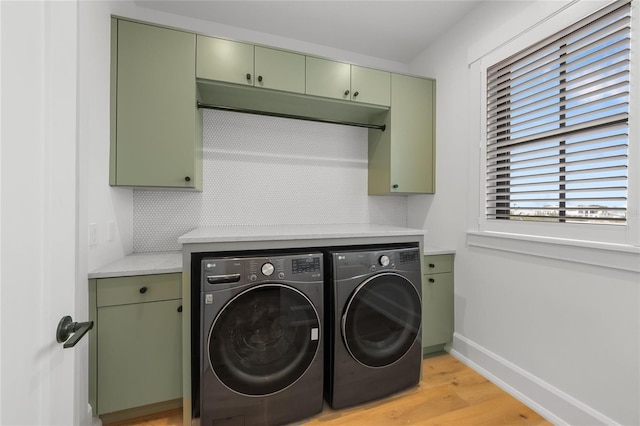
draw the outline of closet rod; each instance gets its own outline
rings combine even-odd
[[[199,108],[219,110],[252,114],[295,119],[309,121],[337,124],[373,129],[385,131],[386,125],[384,124],[380,125],[333,120],[314,117],[310,117],[295,115],[273,112],[262,111],[242,108],[230,107],[221,106],[197,102],[197,107]]]

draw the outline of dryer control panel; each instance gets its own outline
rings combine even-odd
[[[337,252],[333,253],[334,271],[341,278],[360,274],[364,274],[390,270],[403,271],[420,271],[421,263],[420,252],[418,248],[402,248],[382,249],[366,251],[351,251]]]

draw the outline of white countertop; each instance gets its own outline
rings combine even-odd
[[[453,249],[445,248],[441,247],[431,246],[425,244],[424,249],[424,255],[438,255],[451,254],[455,254],[455,250]]]
[[[330,225],[280,225],[256,226],[208,227],[198,228],[182,236],[178,240],[181,244],[198,243],[218,243],[225,242],[258,241],[304,240],[321,239],[367,237],[408,236],[419,235],[426,235],[426,230],[384,225],[368,224],[332,224]]]
[[[89,279],[98,278],[133,276],[155,274],[182,272],[182,251],[175,251],[173,252],[163,252],[135,253],[124,257],[110,264],[90,272],[88,276]]]
[[[255,226],[209,227],[198,228],[180,237],[179,242],[183,244],[196,243],[216,243],[250,241],[277,241],[372,237],[415,236],[424,236],[427,231],[419,229],[373,224],[335,224],[331,225],[301,225]],[[88,279],[182,272],[182,264],[183,256],[181,251],[166,252],[133,253],[105,266],[92,271],[88,275]],[[454,250],[426,246],[424,251],[426,255],[445,254],[453,254]]]

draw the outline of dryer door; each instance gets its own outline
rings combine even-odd
[[[310,300],[302,293],[294,288],[278,284],[265,284],[246,290],[227,303],[216,318],[209,333],[208,351],[210,365],[215,375],[230,389],[243,395],[265,395],[274,393],[286,388],[299,379],[309,367],[318,351],[320,336],[320,324],[318,314]]]
[[[419,335],[421,323],[421,301],[420,296],[413,284],[407,278],[395,273],[381,273],[368,279],[358,286],[347,303],[342,319],[342,335],[346,346],[352,357],[360,363],[370,367],[382,367],[393,363],[402,357],[411,347]]]

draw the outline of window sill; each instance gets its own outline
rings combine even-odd
[[[484,231],[486,232],[467,232],[467,245],[471,246],[530,255],[615,269],[640,273],[640,247],[618,244],[601,243],[597,242],[534,236]]]

